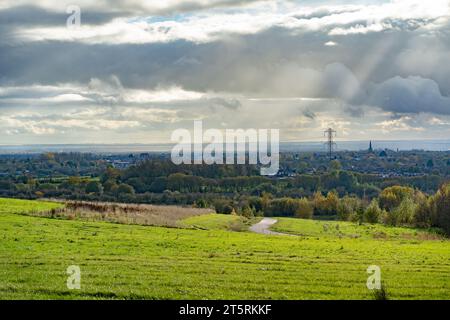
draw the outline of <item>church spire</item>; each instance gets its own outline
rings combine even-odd
[[[369,146],[368,152],[373,153],[372,141],[370,141]]]

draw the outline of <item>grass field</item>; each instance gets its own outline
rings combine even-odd
[[[367,239],[402,240],[408,239],[411,240],[444,240],[445,238],[434,230],[429,231],[402,227],[391,227],[379,224],[365,224],[361,225],[351,222],[333,221],[306,220],[291,218],[277,218],[279,222],[272,227],[273,231],[306,237],[337,238],[362,239],[367,240]]]
[[[8,199],[0,198],[0,213],[2,216],[9,213],[22,214],[36,214],[40,212],[48,211],[54,209],[59,209],[64,207],[64,205],[59,203],[40,201],[32,201],[16,199]]]
[[[247,219],[241,216],[234,215],[212,214],[207,214],[205,215],[200,215],[187,218],[183,220],[181,225],[185,227],[192,228],[202,229],[207,230],[217,230],[240,231],[247,231],[248,227],[253,223],[257,223],[260,219],[260,218]]]
[[[237,217],[213,215],[189,218],[188,223],[202,225],[209,230],[181,229],[56,219],[17,214],[32,210],[48,210],[58,204],[0,199],[0,299],[265,299],[373,299],[372,294],[366,287],[366,270],[369,265],[380,265],[390,299],[450,299],[450,241],[419,236],[420,232],[411,229],[376,227],[376,232],[369,232],[365,226],[339,226],[345,234],[362,234],[354,237],[335,234],[314,221],[283,219],[273,228],[303,235],[298,237],[268,236],[244,232],[228,231],[227,226]],[[78,265],[81,269],[81,290],[68,290],[66,268],[71,265]],[[379,232],[387,233],[387,237],[373,237]]]

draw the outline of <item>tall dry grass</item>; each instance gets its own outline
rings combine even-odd
[[[103,221],[115,223],[159,226],[174,227],[182,227],[180,221],[189,217],[213,213],[213,209],[203,209],[190,207],[170,206],[139,204],[130,204],[99,202],[73,201],[64,201],[65,206],[63,208],[40,212],[34,212],[33,215],[56,218],[73,219],[77,219],[89,221]]]

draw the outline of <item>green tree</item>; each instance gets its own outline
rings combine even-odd
[[[380,209],[377,199],[373,199],[369,206],[367,208],[364,213],[364,220],[369,223],[379,223],[383,214],[383,210]]]
[[[414,216],[414,224],[418,227],[423,228],[427,228],[432,227],[436,220],[436,205],[435,196],[427,198],[424,195],[424,198],[421,198],[417,204]]]
[[[117,189],[117,193],[120,194],[134,194],[135,192],[133,187],[127,184],[120,184]]]
[[[113,192],[118,189],[116,188],[118,187],[116,181],[112,179],[109,179],[103,183],[103,187],[105,192]]]
[[[386,219],[388,224],[395,226],[402,225],[409,225],[413,223],[414,219],[414,215],[416,211],[416,205],[411,197],[405,197],[399,205],[387,213]]]
[[[442,228],[447,235],[450,235],[450,184],[446,184],[448,185],[444,185],[439,189],[434,198],[436,209],[436,215],[434,224],[438,227]]]
[[[356,217],[362,209],[362,202],[359,198],[346,196],[340,200],[338,205],[337,207],[337,211],[338,219],[344,221],[355,220],[359,220]]]
[[[386,188],[380,193],[379,200],[379,204],[381,208],[390,211],[399,206],[402,201],[407,198],[414,198],[415,190],[409,187],[400,186],[396,185],[391,187]]]
[[[92,193],[101,194],[103,191],[103,186],[97,181],[91,181],[86,185],[85,190],[86,193]]]
[[[336,192],[329,191],[326,197],[323,196],[320,192],[316,192],[314,195],[313,201],[314,207],[314,215],[333,215],[337,214],[337,211],[339,202],[339,198]]]
[[[112,167],[108,167],[105,171],[102,177],[101,176],[101,180],[104,184],[105,181],[110,180],[117,181],[121,174],[120,170]]]
[[[251,218],[254,217],[255,213],[253,209],[248,206],[246,206],[241,210],[240,215],[247,218]]]
[[[295,212],[295,216],[298,218],[306,219],[310,219],[313,217],[313,213],[314,209],[312,203],[306,198],[302,198],[298,200],[297,201],[297,207]]]
[[[153,192],[160,193],[167,189],[167,178],[165,177],[158,177],[151,183],[150,187],[150,191]]]
[[[339,160],[333,160],[331,161],[329,166],[331,171],[337,171],[342,170],[342,166]]]

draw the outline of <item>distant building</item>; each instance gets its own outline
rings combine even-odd
[[[141,153],[139,156],[141,160],[145,160],[150,159],[150,154],[148,153]]]
[[[371,153],[373,153],[374,149],[373,151],[372,142],[373,141],[370,141],[369,146],[368,152]]]

